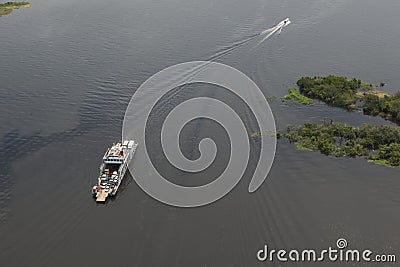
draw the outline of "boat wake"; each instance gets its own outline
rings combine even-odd
[[[264,42],[276,33],[280,34],[283,28],[287,27],[291,22],[289,18],[286,18],[286,19],[280,22],[274,26],[270,28],[266,29],[259,33],[249,37],[226,48],[207,59],[206,61],[212,61],[210,62],[216,61],[221,58],[242,47],[252,42],[253,41],[259,40],[256,46],[254,47],[256,47],[263,43]]]

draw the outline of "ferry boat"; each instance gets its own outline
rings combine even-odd
[[[100,173],[98,179],[97,184],[92,187],[92,194],[97,202],[105,202],[108,196],[115,196],[127,170],[129,164],[132,159],[135,152],[138,144],[133,140],[127,140],[123,142],[124,143],[119,142],[108,148],[106,152],[103,157],[102,162],[100,166]]]

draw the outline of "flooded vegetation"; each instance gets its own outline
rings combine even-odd
[[[311,98],[318,99],[326,103],[336,107],[340,107],[345,108],[350,110],[355,108],[355,104],[358,99],[356,94],[358,89],[360,88],[362,84],[361,80],[357,79],[349,79],[345,77],[329,75],[325,77],[303,77],[297,81],[296,85],[297,84],[301,93]]]
[[[395,94],[395,95],[391,96],[386,94],[385,95],[381,95],[370,92],[365,93],[363,100],[364,101],[363,110],[364,114],[375,116],[379,115],[384,118],[388,120],[392,121],[400,125],[400,91]]]
[[[382,126],[374,126],[366,124],[360,127],[356,127],[346,124],[333,122],[328,124],[305,123],[304,125],[296,126],[289,125],[283,135],[279,135],[293,143],[296,143],[296,147],[300,150],[319,151],[325,155],[333,155],[337,157],[363,157],[372,162],[378,163],[386,166],[399,167],[400,163],[400,128],[386,125]]]
[[[359,108],[363,109],[364,114],[374,116],[380,115],[382,117],[386,119],[399,124],[400,122],[400,90],[392,96],[384,92],[376,90],[376,85],[363,82],[359,79],[354,78],[349,80],[347,77],[330,75],[325,77],[303,77],[297,81],[297,84],[301,93],[305,96],[320,100],[326,103],[336,107],[344,108],[350,111]],[[386,84],[382,82],[378,85],[382,88]],[[360,106],[356,106],[359,102]]]
[[[301,94],[296,88],[290,87],[288,90],[288,94],[281,98],[283,99],[280,99],[284,102],[291,101],[295,101],[304,105],[308,105],[313,103],[313,100]]]
[[[343,123],[330,121],[321,124],[313,123],[307,123],[297,126],[288,125],[285,132],[277,137],[286,138],[289,142],[295,143],[298,150],[307,151],[319,151],[325,155],[333,155],[337,157],[364,157],[370,162],[391,167],[399,167],[400,163],[400,128],[386,125],[376,126],[365,124],[360,127],[356,127]],[[388,120],[398,123],[400,122],[400,91],[392,96],[384,92],[376,90],[377,85],[366,83],[357,78],[349,79],[347,77],[330,75],[325,77],[303,77],[296,82],[299,87],[299,92],[294,88],[289,88],[289,95],[287,95],[281,100],[291,99],[295,99],[302,103],[308,103],[300,97],[319,99],[326,103],[335,107],[345,108],[350,111],[361,108],[364,114],[374,116],[379,115]],[[386,84],[382,82],[378,85],[382,88]]]

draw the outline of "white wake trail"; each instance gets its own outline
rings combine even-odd
[[[275,26],[265,30],[260,33],[253,36],[247,38],[215,54],[202,63],[203,64],[196,65],[196,67],[183,73],[179,75],[175,76],[175,78],[180,77],[180,79],[185,80],[191,77],[195,76],[210,64],[210,63],[215,62],[225,56],[250,43],[254,40],[254,41],[263,36],[263,39],[251,49],[253,49],[257,47],[266,40],[274,34],[279,30],[282,30],[285,25],[286,24],[282,24],[283,20]],[[183,89],[179,89],[174,95],[179,93]]]
[[[262,32],[260,35],[262,35],[266,34],[263,38],[257,45],[257,46],[264,42],[267,39],[279,30],[283,28],[280,26],[276,26],[274,27],[273,27]]]

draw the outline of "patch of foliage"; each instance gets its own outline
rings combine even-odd
[[[12,12],[13,10],[12,8],[0,7],[0,17],[4,15],[6,15]]]
[[[309,98],[301,94],[296,88],[290,87],[288,90],[288,94],[283,97],[281,99],[283,102],[293,100],[298,102],[304,105],[308,105],[313,103],[312,99]]]
[[[356,103],[359,99],[362,103],[362,107],[364,114],[374,116],[379,115],[400,125],[400,91],[392,96],[380,91],[376,91],[374,85],[365,83],[358,79],[348,79],[347,77],[330,75],[325,77],[302,77],[297,82],[300,92],[307,97],[318,99],[333,106],[352,110],[356,108]],[[383,81],[379,86],[384,86]],[[363,93],[357,92],[362,89]]]
[[[25,6],[31,4],[28,2],[7,2],[5,3],[0,3],[0,7],[14,7]]]
[[[362,84],[361,80],[357,79],[347,79],[346,77],[329,75],[325,77],[303,77],[297,81],[297,85],[298,85],[301,93],[308,97],[322,100],[324,102],[332,105],[337,107],[341,107],[349,109],[352,109],[356,102],[358,98],[356,95],[357,91],[361,86]]]
[[[15,9],[26,6],[30,6],[30,3],[26,2],[7,2],[5,3],[0,3],[0,17],[4,15],[6,15],[10,13]]]
[[[399,124],[400,124],[400,91],[393,96],[389,96],[385,95],[384,97],[379,97],[375,95],[371,94],[366,94],[363,100],[364,104],[363,107],[363,111],[365,114],[374,116],[379,115],[383,117],[388,120],[390,120]]]
[[[291,142],[295,143],[297,148],[304,150],[320,151],[323,155],[333,155],[337,157],[363,157],[381,165],[389,165],[395,167],[400,167],[400,128],[391,126],[374,126],[367,124],[360,127],[355,127],[342,123],[321,124],[311,123],[305,123],[304,125],[296,126],[288,125],[283,137]]]

